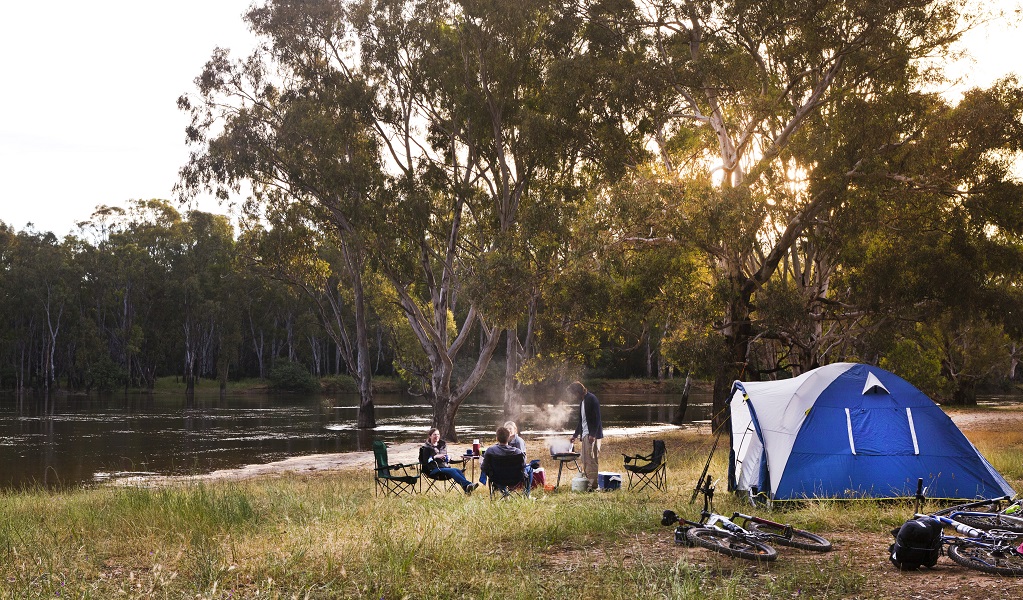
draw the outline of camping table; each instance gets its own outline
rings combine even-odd
[[[481,455],[467,455],[463,454],[453,461],[462,461],[463,467],[467,466],[470,467],[471,474],[468,478],[470,482],[476,482],[476,477],[477,463],[481,460]]]

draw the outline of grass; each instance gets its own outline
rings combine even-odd
[[[537,498],[492,502],[482,490],[471,498],[452,492],[397,499],[375,497],[370,472],[356,471],[155,488],[102,488],[58,491],[30,490],[0,494],[0,598],[512,598],[710,598],[714,599],[879,597],[876,591],[894,571],[864,568],[864,562],[883,564],[884,552],[867,557],[858,543],[866,532],[875,537],[902,522],[913,509],[903,504],[817,502],[781,513],[781,518],[800,528],[824,532],[839,549],[825,556],[782,549],[779,561],[765,568],[673,544],[671,530],[658,525],[662,509],[671,508],[694,519],[700,507],[688,505],[691,486],[702,468],[711,442],[708,436],[679,431],[666,435],[670,454],[668,492],[548,493]],[[608,468],[621,464],[620,453],[648,453],[650,438],[608,441],[601,461]],[[749,509],[724,492],[714,502],[720,513]],[[995,465],[1018,460],[1018,449],[992,448]],[[725,454],[720,448],[710,468],[715,477],[725,473]],[[996,436],[984,443],[999,446],[1005,439]]]

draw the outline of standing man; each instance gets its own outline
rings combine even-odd
[[[580,402],[580,416],[579,423],[571,439],[572,444],[578,437],[582,444],[581,456],[583,463],[584,474],[588,481],[588,491],[595,491],[598,487],[598,465],[601,440],[603,436],[599,402],[596,396],[588,391],[581,382],[576,381],[568,386],[569,393]]]

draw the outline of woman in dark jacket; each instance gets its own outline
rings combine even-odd
[[[480,485],[477,483],[470,483],[466,478],[461,470],[451,467],[448,463],[449,459],[446,448],[446,442],[440,439],[439,429],[430,428],[426,442],[420,447],[419,461],[423,471],[428,477],[435,478],[439,475],[447,476],[461,486],[464,492],[468,495]]]

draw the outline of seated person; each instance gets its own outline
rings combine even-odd
[[[428,432],[427,440],[420,449],[419,460],[422,470],[428,477],[435,478],[439,475],[447,476],[461,486],[466,495],[470,495],[479,485],[468,481],[461,470],[451,467],[448,462],[449,458],[446,449],[446,442],[440,439],[439,429],[431,428]]]
[[[517,447],[509,445],[511,434],[510,430],[504,426],[500,426],[496,431],[496,435],[498,443],[487,448],[483,455],[481,463],[481,471],[486,470],[486,462],[488,457],[498,456],[521,455],[525,461],[525,454]],[[531,485],[531,476],[526,476],[525,481],[526,493],[529,493]]]
[[[508,445],[519,448],[524,456],[526,453],[526,445],[523,439],[519,436],[516,423],[512,421],[507,421],[503,426],[509,430],[511,436],[508,442]]]
[[[519,448],[524,455],[526,455],[526,442],[518,435],[518,431],[516,423],[512,421],[507,421],[503,426],[510,431],[511,437],[509,440],[508,445]],[[529,461],[527,457],[526,475],[532,482],[532,475],[534,470],[539,469],[541,461],[537,460]],[[484,479],[481,483],[485,483]]]

